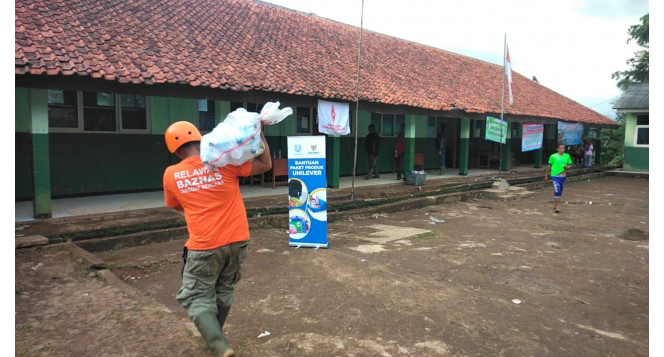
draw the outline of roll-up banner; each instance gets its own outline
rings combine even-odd
[[[325,136],[289,136],[287,139],[289,175],[288,185],[289,205],[289,246],[303,247],[328,248],[327,233],[326,160]]]

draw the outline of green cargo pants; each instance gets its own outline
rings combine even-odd
[[[234,287],[241,277],[240,270],[242,264],[246,258],[248,250],[249,240],[223,246],[210,250],[201,251],[187,250],[183,253],[184,263],[182,278],[182,285],[176,296],[177,301],[185,308],[192,319],[199,314],[208,311],[218,313],[218,306],[230,307],[234,302]]]

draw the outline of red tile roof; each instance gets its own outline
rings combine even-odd
[[[261,2],[246,0],[15,0],[15,74],[85,76],[123,83],[163,84],[172,83],[240,91],[257,90],[325,98],[355,102],[359,28]],[[501,113],[502,67],[468,57],[365,30],[363,34],[360,91],[360,100],[446,111],[452,106],[469,113]],[[541,117],[602,125],[618,125],[614,121],[518,74],[513,72],[514,105],[505,104],[505,115]]]

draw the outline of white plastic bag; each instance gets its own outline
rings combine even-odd
[[[202,136],[200,157],[206,167],[210,168],[226,166],[228,164],[239,166],[264,152],[263,144],[260,138],[261,125],[272,125],[280,122],[292,113],[292,109],[288,107],[283,109],[279,109],[280,102],[268,102],[263,106],[261,113],[249,112],[243,108],[239,108],[231,113],[209,133]]]

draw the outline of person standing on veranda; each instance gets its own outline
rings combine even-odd
[[[405,144],[405,139],[403,131],[398,134],[396,143],[394,148],[394,152],[395,164],[397,172],[397,180],[402,180],[404,162]]]
[[[445,170],[446,140],[445,135],[446,131],[445,124],[441,123],[439,126],[438,133],[437,133],[435,145],[440,159],[440,166],[439,175],[445,175]]]
[[[592,167],[594,148],[593,144],[592,139],[587,139],[586,142],[585,150],[584,154],[583,167]]]
[[[371,178],[379,178],[379,174],[377,168],[376,169],[377,160],[380,148],[380,136],[376,133],[374,124],[370,124],[368,127],[369,132],[365,139],[365,149],[367,153],[369,162],[369,170],[364,180],[368,180]]]

